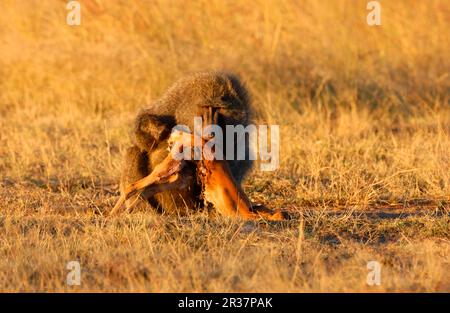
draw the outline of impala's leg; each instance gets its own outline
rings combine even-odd
[[[203,195],[206,201],[210,202],[221,214],[229,216],[239,216],[245,219],[252,219],[265,218],[271,220],[284,220],[284,215],[280,212],[273,212],[269,210],[254,209],[250,201],[241,187],[239,183],[237,183],[232,174],[228,161],[220,160],[207,160],[204,150],[203,159],[200,164],[200,175],[202,180],[204,191]],[[218,124],[219,112],[213,107],[204,107],[202,114],[204,124],[203,127],[213,124]]]
[[[274,212],[267,209],[257,208],[253,208],[250,201],[240,186],[233,178],[227,162],[217,160],[211,161],[203,160],[203,166],[205,167],[204,180],[204,197],[209,202],[222,214],[228,216],[239,216],[245,219],[252,219],[265,218],[269,220],[285,220],[285,215],[281,212]]]
[[[136,145],[127,149],[124,161],[123,169],[121,179],[120,188],[122,197],[125,193],[126,186],[143,178],[148,175],[148,158],[147,153],[140,150]],[[137,195],[125,200],[125,204],[128,209],[133,206],[143,207],[143,208],[148,206],[148,202],[144,199],[138,195]]]

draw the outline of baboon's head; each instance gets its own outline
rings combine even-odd
[[[249,119],[249,98],[247,92],[237,77],[229,73],[213,72],[207,72],[203,73],[199,73],[188,76],[177,82],[170,92],[173,96],[177,98],[178,106],[176,110],[175,115],[178,124],[185,124],[192,128],[194,116],[204,116],[205,110],[209,110],[212,114],[213,119],[223,128],[227,125],[247,124]]]

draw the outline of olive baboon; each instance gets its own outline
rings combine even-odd
[[[239,125],[247,126],[250,119],[250,110],[248,93],[237,77],[230,73],[216,72],[203,72],[189,75],[179,80],[160,98],[139,113],[135,122],[134,133],[136,144],[128,149],[126,153],[121,181],[121,190],[123,194],[125,186],[150,174],[153,168],[163,160],[168,154],[168,145],[167,140],[174,125],[187,125],[190,130],[194,130],[194,117],[203,115],[205,108],[214,108],[218,124],[225,131],[225,125]],[[136,196],[127,200],[127,207],[132,204],[141,206],[149,204],[159,211],[182,213],[189,209],[195,208],[202,204],[200,200],[201,187],[196,177],[196,164],[192,161],[182,169],[182,175],[192,177],[184,188],[165,191],[157,194],[149,199],[143,199]],[[235,181],[239,184],[251,166],[251,160],[239,160],[227,161]],[[226,135],[224,131],[224,142],[226,142]],[[249,147],[246,143],[247,156]]]

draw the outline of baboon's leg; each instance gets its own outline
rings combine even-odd
[[[184,179],[183,188],[172,188],[163,192],[158,193],[153,197],[151,199],[152,205],[156,206],[159,211],[170,213],[176,213],[182,215],[195,208],[199,205],[199,195],[200,191],[197,185],[195,171],[195,165],[191,162],[187,162],[179,174]],[[164,161],[168,154],[168,142],[164,141],[153,151],[150,157],[150,164],[152,169],[153,169]]]
[[[125,155],[120,185],[121,195],[125,194],[125,189],[128,185],[137,181],[145,177],[149,174],[148,167],[149,169],[148,162],[149,162],[147,153],[142,151],[136,146],[131,146],[133,147],[128,148]],[[148,207],[148,201],[143,198],[139,195],[136,195],[126,200],[125,203],[127,208],[134,206],[141,208]]]
[[[126,202],[130,208],[138,197],[148,200],[152,207],[160,211],[175,211],[182,213],[197,206],[200,191],[196,184],[195,169],[195,165],[191,162],[174,159],[168,151],[168,142],[161,142],[150,154],[146,153],[141,153],[137,147],[128,149],[125,161],[124,171],[121,184],[121,196],[110,213],[111,215],[116,211]],[[174,145],[171,150],[181,152],[183,147],[183,139],[189,138],[190,134],[189,137],[183,136],[175,138]],[[145,173],[151,173],[146,176]]]
[[[198,207],[200,203],[198,199],[200,191],[196,185],[195,172],[191,167],[186,167],[179,174],[184,180],[182,188],[171,189],[163,192],[157,193],[154,198],[160,206],[164,212],[170,213],[174,213],[184,215],[190,212]]]

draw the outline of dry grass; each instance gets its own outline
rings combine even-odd
[[[0,4],[0,174],[0,289],[4,291],[419,291],[450,291],[450,224],[449,217],[450,173],[450,42],[450,7],[447,1],[382,1],[382,27],[369,27],[366,23],[366,1],[142,1],[82,0],[82,26],[70,27],[65,24],[65,1],[35,1],[3,0]],[[283,224],[248,223],[226,220],[203,212],[186,217],[160,216],[147,212],[135,212],[108,220],[103,215],[117,198],[117,182],[123,154],[130,141],[130,123],[138,108],[161,94],[173,80],[187,72],[209,69],[226,69],[238,73],[248,83],[259,122],[281,125],[281,166],[277,172],[262,173],[255,169],[244,185],[253,200],[291,211],[296,219]],[[69,260],[80,260],[82,267],[82,286],[66,287],[66,265]],[[377,287],[366,286],[366,263],[372,259],[382,263],[382,285]]]

